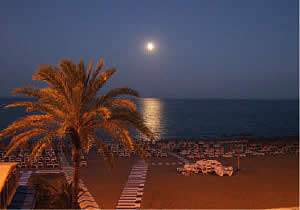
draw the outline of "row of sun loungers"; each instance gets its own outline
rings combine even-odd
[[[167,152],[159,151],[147,151],[146,156],[149,158],[154,157],[163,158],[167,158],[168,156]]]
[[[60,162],[57,157],[56,152],[52,149],[45,149],[41,155],[30,161],[29,156],[31,152],[28,150],[22,150],[13,152],[7,156],[5,156],[6,151],[0,151],[0,162],[16,162],[18,163],[17,167],[20,168],[40,169],[41,168],[59,168],[60,166]]]
[[[112,152],[114,156],[121,157],[130,157],[137,153],[134,151],[129,151],[122,147],[118,144],[117,144],[113,146],[111,145],[109,148],[111,153]],[[168,155],[166,151],[162,151],[161,149],[147,148],[146,150],[145,148],[146,154],[146,155],[148,158],[153,157],[158,157],[162,158],[164,157],[168,157]],[[102,152],[102,150],[100,149],[98,149],[98,153],[101,154]]]
[[[246,157],[251,156],[281,155],[288,153],[299,153],[299,144],[288,144],[288,145],[277,143],[267,145],[269,144],[258,143],[260,144],[253,143],[249,143],[248,140],[241,140],[237,141],[219,141],[212,144],[211,142],[199,141],[188,142],[186,141],[178,141],[156,142],[157,143],[149,142],[142,142],[141,144],[145,151],[148,158],[155,157],[159,157],[163,158],[168,156],[167,151],[175,151],[182,156],[190,160],[193,160],[203,158],[231,158],[234,156]],[[108,144],[109,149],[115,156],[120,157],[131,157],[131,155],[135,154],[135,151],[128,151],[123,145],[119,144]],[[99,153],[101,152],[99,149]]]

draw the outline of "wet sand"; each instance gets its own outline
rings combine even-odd
[[[273,208],[299,206],[299,155],[283,155],[285,156],[267,157],[248,157],[240,160],[241,171],[230,177],[221,177],[214,175],[209,175],[205,176],[201,175],[186,176],[176,173],[176,166],[150,166],[150,168],[145,186],[142,204],[142,208],[194,208],[198,209],[209,208]],[[225,165],[232,165],[232,158],[220,160]]]

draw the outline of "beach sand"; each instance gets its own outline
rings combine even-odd
[[[202,175],[184,176],[176,172],[176,167],[183,167],[178,165],[174,166],[152,166],[151,162],[168,162],[179,161],[170,155],[168,158],[153,158],[149,163],[149,168],[142,201],[142,208],[151,209],[167,208],[169,209],[176,208],[178,209],[183,208],[206,209],[211,208],[215,209],[224,208],[237,209],[246,208],[274,208],[299,206],[299,155],[294,154],[284,155],[260,157],[251,157],[241,158],[240,163],[241,170],[238,175],[236,172],[232,177],[221,177],[214,175]],[[95,152],[90,152],[88,156],[88,167],[82,167],[79,175],[101,208],[106,209],[111,209],[115,208],[128,178],[131,168],[137,161],[139,157],[125,158],[115,158],[115,167],[111,170],[106,170],[102,157],[97,156]],[[223,165],[232,166],[232,158],[226,158],[224,159],[219,159]],[[70,159],[70,153],[66,156]],[[237,162],[235,158],[234,166]]]
[[[152,166],[149,163],[149,170],[147,176],[142,203],[142,208],[150,209],[169,208],[192,208],[196,209],[211,208],[273,208],[299,206],[299,155],[291,154],[293,155],[286,155],[263,157],[253,157],[241,158],[240,163],[241,171],[230,177],[226,176],[222,177],[211,175],[204,176],[200,175],[184,176],[177,173],[175,168],[181,166]],[[123,188],[127,181],[130,170],[139,158],[119,158],[115,159],[115,167],[110,171],[105,169],[102,157],[98,157],[94,152],[90,152],[88,160],[88,167],[81,168],[81,177],[91,193],[101,208],[110,209],[115,208]],[[177,160],[172,157],[166,158],[155,158],[148,163],[155,162],[171,162]],[[223,165],[232,165],[232,158],[220,159]]]
[[[96,201],[101,208],[108,209],[113,209],[115,208],[120,197],[121,192],[126,184],[130,171],[133,165],[137,162],[138,158],[115,158],[115,163],[114,167],[110,170],[105,169],[103,158],[96,155],[95,152],[90,152],[88,158],[88,167],[82,167],[80,171],[80,176],[82,180],[83,180],[89,191],[93,196]]]
[[[194,208],[198,209],[207,208],[267,208],[290,207],[299,205],[299,155],[284,155],[275,157],[248,157],[240,160],[241,171],[230,177],[221,177],[214,175],[209,175],[205,176],[201,175],[186,176],[176,173],[176,166],[151,166],[145,186],[144,194],[142,204],[142,208]],[[232,159],[228,158],[220,161],[225,165],[232,165]]]

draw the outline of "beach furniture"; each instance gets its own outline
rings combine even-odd
[[[145,156],[148,158],[151,158],[152,157],[151,153],[147,152],[146,152]]]
[[[53,163],[54,168],[59,168],[60,167],[58,162],[54,162],[56,163]]]
[[[15,162],[15,156],[9,156],[9,162]]]
[[[48,156],[43,159],[47,162],[50,162],[50,158]]]
[[[222,166],[219,166],[215,167],[215,173],[220,176],[223,176],[224,175],[224,171]]]
[[[199,171],[200,170],[193,165],[191,164],[185,164],[183,168],[183,171],[180,173],[184,175],[189,175],[193,173],[198,173]]]
[[[201,158],[201,155],[197,153],[197,154],[194,155],[195,159],[197,159]]]
[[[83,160],[81,160],[80,163],[80,167],[87,167],[87,161]]]
[[[206,165],[205,166],[201,168],[201,171],[203,175],[207,175],[208,171]]]
[[[44,167],[44,163],[42,162],[38,162],[38,168],[43,168]]]
[[[38,168],[38,163],[36,162],[32,162],[31,164],[31,168],[36,168],[34,169]]]
[[[233,167],[223,167],[223,173],[229,176],[232,176],[233,172]]]
[[[188,155],[188,159],[193,160],[194,159],[194,155]]]
[[[255,156],[265,156],[265,153],[261,152],[257,152],[253,153]]]
[[[214,167],[212,167],[212,166],[208,164],[209,165],[206,165],[205,169],[206,167],[205,171],[206,169],[206,173],[210,173],[214,172]]]
[[[165,152],[163,152],[163,154],[162,152],[160,156],[163,157],[168,157],[167,153]]]
[[[246,157],[246,154],[243,153],[238,156],[242,157]]]
[[[175,170],[179,173],[180,173],[181,175],[184,170],[184,168],[180,167],[179,167]]]
[[[232,154],[223,154],[223,157],[226,158],[231,158],[232,156]]]

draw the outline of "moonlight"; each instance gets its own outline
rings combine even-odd
[[[147,50],[149,51],[153,51],[154,49],[154,44],[152,42],[148,42],[147,45]]]

